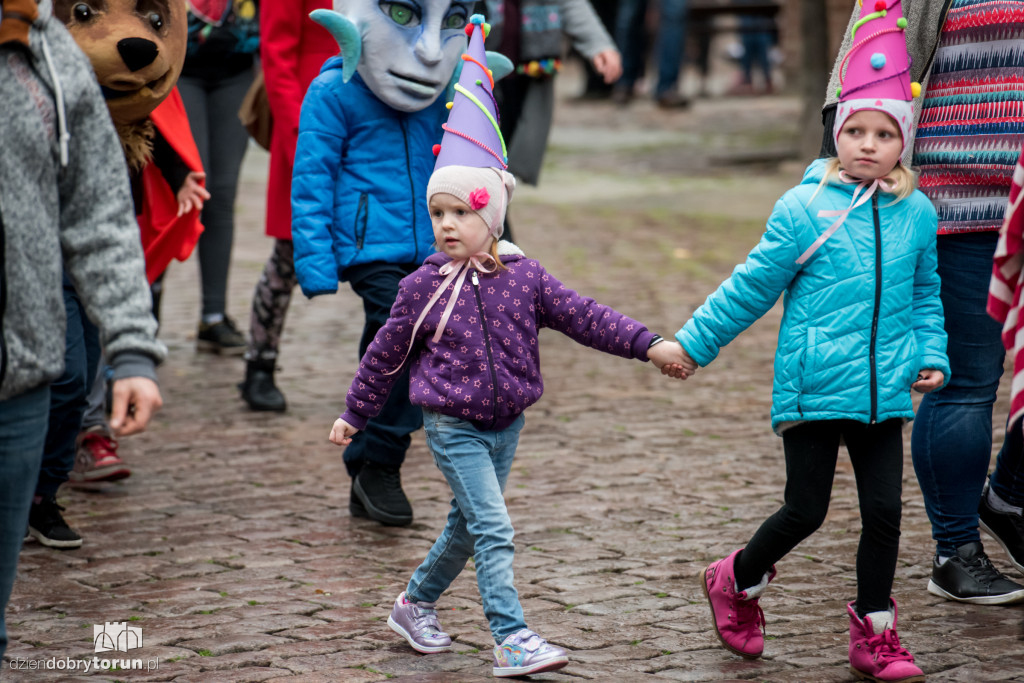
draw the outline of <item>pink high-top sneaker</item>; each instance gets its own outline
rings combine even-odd
[[[704,590],[709,602],[716,635],[727,650],[746,658],[753,659],[761,656],[764,646],[764,615],[758,603],[760,594],[776,574],[774,567],[763,578],[758,586],[740,592],[736,587],[734,569],[735,560],[741,549],[707,567],[701,575]]]
[[[849,651],[850,669],[859,679],[887,683],[919,683],[926,680],[922,671],[914,662],[914,657],[901,645],[895,629],[897,612],[895,602],[892,600],[891,623],[872,624],[871,615],[865,616],[863,620],[858,617],[852,601],[847,607],[850,618],[850,642]]]

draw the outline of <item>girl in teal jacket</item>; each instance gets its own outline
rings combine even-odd
[[[929,200],[914,187],[915,176],[900,165],[902,109],[872,99],[871,103],[845,108],[836,132],[838,159],[816,161],[809,166],[801,184],[785,193],[775,206],[760,243],[675,335],[691,359],[675,375],[709,364],[723,347],[785,297],[774,370],[772,426],[783,437],[788,479],[783,506],[761,526],[747,546],[708,566],[702,577],[719,638],[728,649],[749,659],[762,655],[764,618],[757,599],[775,574],[774,564],[823,524],[828,507],[840,442],[845,442],[856,474],[863,528],[857,559],[857,600],[848,604],[851,627],[851,666],[874,681],[916,681],[925,679],[895,634],[896,608],[890,597],[900,536],[903,424],[914,417],[910,389],[926,392],[942,387],[949,373],[936,263],[936,215]]]

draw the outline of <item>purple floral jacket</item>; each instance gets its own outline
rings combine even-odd
[[[458,300],[439,342],[432,340],[451,291],[445,292],[430,310],[412,339],[414,324],[444,278],[438,271],[451,258],[438,252],[427,258],[422,266],[403,280],[389,319],[368,348],[346,397],[347,411],[340,417],[359,430],[380,411],[407,354],[410,361],[410,401],[423,408],[470,421],[481,430],[502,430],[541,397],[543,391],[537,333],[543,326],[558,330],[581,344],[622,357],[648,360],[647,350],[654,337],[642,324],[564,286],[535,260],[517,254],[502,254],[501,259],[507,270],[479,274],[474,268],[461,287]]]

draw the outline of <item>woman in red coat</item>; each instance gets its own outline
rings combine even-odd
[[[246,353],[247,366],[245,380],[241,386],[242,397],[253,410],[283,411],[286,407],[285,397],[275,385],[273,376],[284,319],[296,281],[291,238],[291,178],[298,133],[300,109],[305,92],[325,61],[338,52],[338,44],[326,30],[309,19],[310,11],[331,8],[332,0],[296,0],[287,2],[263,2],[260,6],[262,68],[273,122],[271,142],[266,214],[266,234],[275,239],[273,251],[255,288],[250,325],[250,340]]]

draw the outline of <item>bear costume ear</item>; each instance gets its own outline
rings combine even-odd
[[[11,42],[17,42],[29,47],[29,29],[32,23],[38,16],[38,10],[35,0],[2,0],[2,19],[0,19],[0,44]]]

